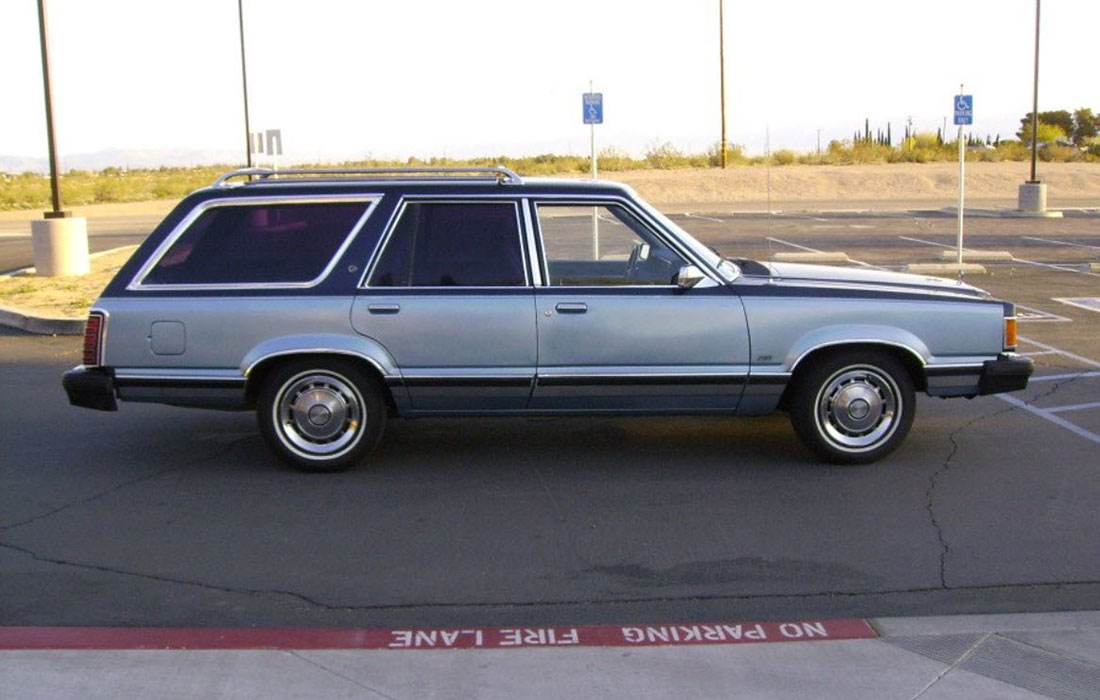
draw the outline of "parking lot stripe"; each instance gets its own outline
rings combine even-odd
[[[1004,394],[998,394],[997,397],[1002,400],[1027,411],[1097,444],[1100,444],[1100,436],[1065,420],[1057,416],[1049,410],[1040,408],[1029,404],[1013,396]]]
[[[1050,244],[1078,247],[1100,251],[1100,246],[1091,245],[1069,242],[1061,241],[1030,236],[1021,236],[1022,239],[1037,241]]]
[[[684,216],[688,218],[701,219],[713,222],[721,223],[725,223],[725,221],[721,219],[698,215],[690,212],[685,212]]]
[[[1100,371],[1083,371],[1083,372],[1049,375],[1032,376],[1029,380],[1029,383],[1043,382],[1062,381],[1081,378],[1087,378],[1100,377]]]
[[[1074,406],[1066,406],[1047,409],[1036,407],[1009,394],[996,394],[997,398],[1031,413],[1097,444],[1100,444],[1100,436],[1054,415],[1058,412],[1094,407],[1100,404],[1081,404]],[[1088,366],[1100,368],[1100,362],[1055,347],[1020,335],[1019,341],[1082,363]],[[1029,383],[1060,381],[1066,381],[1089,377],[1100,377],[1100,371],[1081,371],[1081,372],[1030,377]]]
[[[830,620],[578,626],[484,627],[453,628],[433,627],[386,628],[182,628],[118,627],[0,627],[0,650],[211,650],[286,649],[303,650],[336,649],[376,650],[393,649],[500,649],[540,647],[618,647],[727,645],[757,643],[877,638],[877,633],[865,619]]]
[[[1081,270],[1074,267],[1049,263],[1045,263],[1023,259],[1014,256],[1012,264],[1018,263],[1047,268],[1065,272],[1080,274],[1089,276],[1100,277],[1100,273],[1095,273],[1085,270]],[[953,249],[957,246],[906,236],[899,236],[900,239],[932,246],[949,249]],[[964,252],[972,249],[964,248]]]
[[[818,253],[825,253],[828,251],[823,251],[773,237],[767,237],[766,240],[790,246],[807,252]],[[858,260],[849,258],[849,262],[862,266],[881,270],[885,268]]]
[[[1057,413],[1095,408],[1100,408],[1100,402],[1091,402],[1086,403],[1049,408],[1045,409],[1051,413]]]
[[[1018,340],[1032,346],[1038,347],[1044,350],[1048,350],[1090,366],[1100,368],[1100,362],[1095,360],[1078,355],[1069,352],[1024,336],[1019,336]]]

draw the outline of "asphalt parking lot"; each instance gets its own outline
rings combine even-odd
[[[1087,265],[1100,260],[1100,217],[1083,212],[1060,220],[970,219],[966,247],[1009,251],[1017,259],[970,281],[1022,306],[1021,351],[1033,355],[1038,373],[1028,390],[1010,396],[946,401],[922,396],[911,436],[897,453],[879,464],[857,467],[821,466],[800,446],[784,415],[738,420],[717,418],[420,420],[394,422],[370,464],[346,474],[308,475],[288,471],[264,448],[252,416],[130,404],[114,415],[70,408],[60,387],[60,373],[79,361],[79,339],[0,333],[0,618],[5,625],[323,626],[614,623],[701,619],[778,619],[1091,609],[1100,598],[1100,478],[1100,312],[1057,300],[1100,298],[1100,276]],[[728,255],[764,258],[783,250],[845,251],[857,264],[891,268],[938,259],[939,250],[954,243],[954,218],[941,215],[800,214],[781,216],[695,214],[675,217],[685,228]]]

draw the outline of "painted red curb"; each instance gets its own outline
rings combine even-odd
[[[293,628],[163,628],[141,627],[0,627],[0,650],[165,650],[348,649],[371,650],[396,649],[501,649],[531,647],[618,647],[711,645],[876,638],[877,634],[865,619],[841,619],[821,621],[757,622],[529,627]]]

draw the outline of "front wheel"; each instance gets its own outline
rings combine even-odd
[[[910,429],[915,414],[915,396],[912,378],[897,360],[883,352],[845,351],[828,355],[816,361],[797,378],[790,404],[790,418],[795,431],[806,446],[827,461],[842,464],[855,464],[872,462],[890,453],[900,445]]]
[[[375,381],[354,363],[341,359],[296,359],[275,369],[265,380],[257,399],[257,416],[261,433],[272,450],[283,460],[299,470],[317,472],[345,470],[353,466],[371,451],[381,437],[386,419],[385,405]]]

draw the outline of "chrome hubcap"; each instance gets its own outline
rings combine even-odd
[[[865,451],[874,448],[892,435],[900,419],[899,389],[893,380],[879,369],[867,366],[853,366],[844,368],[833,374],[824,384],[817,397],[816,412],[817,423],[823,435],[836,446],[849,451]]]
[[[283,385],[275,407],[277,427],[285,445],[298,453],[308,457],[333,456],[349,449],[358,441],[363,428],[362,399],[352,383],[339,375],[323,372],[310,372],[295,376]]]

